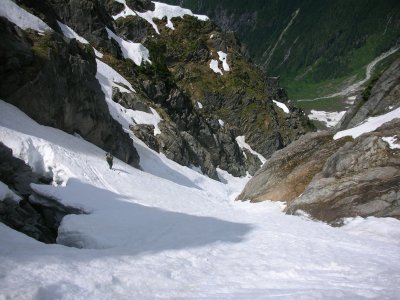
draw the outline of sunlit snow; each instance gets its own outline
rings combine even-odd
[[[382,139],[390,145],[388,146],[392,149],[400,149],[400,141],[398,137],[397,136],[394,136],[390,137],[383,137]]]
[[[287,108],[286,104],[283,103],[275,100],[272,100],[274,104],[275,104],[287,114],[290,112],[288,106]]]
[[[343,228],[333,228],[322,223],[283,214],[281,203],[266,202],[257,204],[233,201],[248,179],[235,178],[219,169],[219,176],[225,184],[210,179],[188,168],[180,166],[144,146],[140,141],[133,140],[140,154],[143,172],[115,159],[113,170],[109,170],[102,150],[84,140],[55,129],[38,125],[13,106],[0,101],[0,140],[13,150],[13,154],[26,160],[26,150],[37,152],[36,163],[41,160],[45,170],[51,168],[60,175],[65,184],[60,187],[33,185],[38,192],[52,196],[54,200],[83,209],[89,214],[69,215],[63,219],[59,232],[58,242],[85,248],[79,249],[57,245],[44,245],[0,223],[0,298],[71,299],[152,299],[156,298],[211,299],[263,299],[267,296],[283,299],[292,299],[300,296],[305,299],[360,298],[395,299],[399,293],[400,267],[399,221],[394,219],[373,219],[374,226],[347,225]],[[148,172],[162,174],[163,179]]]
[[[9,0],[1,0],[0,7],[0,16],[7,18],[11,22],[15,23],[18,26],[23,29],[32,29],[42,33],[46,31],[52,31],[52,29],[40,19],[19,6],[13,1]]]
[[[339,122],[346,112],[347,111],[335,112],[329,112],[323,111],[311,110],[311,113],[308,115],[309,119],[319,121],[323,123],[328,127],[333,127],[339,123]]]
[[[222,62],[224,71],[230,71],[230,68],[227,61],[227,54],[221,51],[218,51],[219,60]]]
[[[149,53],[148,49],[141,44],[139,43],[134,43],[130,41],[127,41],[118,36],[108,28],[106,27],[107,32],[110,39],[114,39],[119,45],[123,54],[124,58],[127,58],[132,60],[135,64],[139,66],[144,62],[142,61],[152,63],[149,59]]]
[[[154,126],[154,135],[160,134],[161,132],[158,125],[161,120],[161,118],[155,109],[151,108],[151,113],[135,110],[125,108],[112,100],[112,88],[117,87],[122,92],[128,93],[135,92],[130,83],[120,74],[108,65],[97,59],[97,72],[96,77],[100,84],[111,114],[114,119],[118,121],[127,132],[131,133],[129,126],[137,124],[149,124]],[[130,89],[128,90],[119,84],[127,86]]]
[[[224,74],[222,72],[218,65],[218,61],[213,59],[213,61],[212,59],[209,65],[211,70],[213,70],[213,72],[218,74],[218,73],[222,75]]]
[[[203,21],[207,21],[208,17],[203,15],[199,15],[193,14],[191,10],[182,8],[178,6],[174,6],[158,2],[152,2],[156,5],[154,11],[150,11],[142,12],[135,11],[128,7],[125,0],[115,0],[118,2],[124,4],[125,7],[123,11],[113,17],[115,20],[121,17],[134,16],[138,16],[144,19],[151,24],[156,32],[159,33],[159,30],[156,24],[154,23],[153,18],[160,19],[167,18],[167,22],[166,26],[171,29],[175,29],[171,19],[175,17],[183,17],[184,15],[188,15],[193,16]]]
[[[400,118],[400,108],[398,108],[394,110],[383,115],[374,117],[370,117],[363,123],[353,128],[338,132],[334,135],[334,140],[347,136],[351,136],[354,138],[356,138],[364,133],[371,132],[375,130],[379,127],[385,123],[390,121],[396,118]]]
[[[264,164],[266,161],[265,157],[264,157],[259,153],[253,150],[250,145],[245,142],[245,136],[239,136],[235,138],[238,144],[241,149],[246,149],[251,153],[257,156],[261,162],[261,164]]]

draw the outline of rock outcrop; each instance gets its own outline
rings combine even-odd
[[[0,83],[0,98],[16,106],[36,121],[41,124],[58,128],[72,134],[77,133],[84,138],[107,151],[112,151],[116,157],[134,166],[139,166],[139,157],[128,135],[124,133],[121,126],[110,116],[109,111],[99,84],[96,78],[96,66],[95,57],[92,49],[73,40],[63,39],[61,35],[49,32],[42,36],[32,31],[24,32],[5,19],[0,17],[0,37],[5,42],[0,45],[0,59],[5,62],[1,64],[0,73],[2,79]]]
[[[300,197],[294,200],[287,208],[287,213],[294,214],[300,211],[304,211],[313,217],[327,222],[340,225],[343,218],[359,216],[394,217],[400,219],[400,149],[391,149],[388,143],[384,141],[382,137],[400,136],[400,118],[386,124],[374,132],[365,134],[351,142],[347,143],[326,161],[322,171],[316,175]]]
[[[390,110],[400,106],[400,58],[399,58],[391,64],[390,67],[381,74],[377,74],[371,78],[362,94],[358,96],[355,103],[346,113],[337,126],[337,129],[342,130],[354,127],[364,121],[369,117],[383,114]]]
[[[394,141],[400,137],[400,119],[394,119],[372,132],[365,133],[355,139],[348,137],[333,139],[334,131],[324,131],[305,135],[287,147],[275,153],[248,183],[242,193],[238,196],[239,200],[263,201],[267,200],[278,201],[285,201],[287,205],[286,212],[290,214],[301,214],[306,213],[313,218],[337,225],[342,225],[343,218],[359,216],[394,217],[400,219],[400,144],[390,145],[387,140]],[[343,129],[354,126],[370,117],[386,113],[400,106],[399,88],[400,84],[399,72],[400,60],[396,60],[384,73],[370,82],[364,90],[364,98],[358,100],[353,108],[347,112],[339,127]]]
[[[306,134],[285,148],[275,153],[262,167],[249,182],[237,199],[242,200],[249,200],[252,202],[256,202],[268,200],[275,201],[284,201],[290,204],[297,197],[302,194],[313,178],[318,173],[322,170],[327,159],[333,155],[339,148],[345,144],[346,139],[342,139],[337,141],[333,140],[333,133],[328,131]]]
[[[4,199],[0,199],[0,221],[14,229],[24,233],[40,241],[47,243],[55,243],[57,235],[57,228],[48,225],[44,217],[38,208],[29,201],[29,197],[33,192],[30,186],[31,183],[46,184],[50,183],[52,179],[43,177],[31,171],[33,170],[21,160],[12,156],[12,151],[0,142],[0,181],[5,184],[22,199],[20,201],[16,201],[9,196]]]
[[[137,124],[132,118],[131,131],[154,150],[162,152],[169,158],[183,165],[199,167],[203,173],[218,180],[217,167],[237,176],[244,176],[247,172],[254,173],[261,163],[257,157],[242,151],[236,141],[236,137],[244,135],[248,144],[256,151],[268,157],[275,151],[284,147],[303,134],[313,129],[311,124],[301,111],[293,106],[275,78],[269,78],[250,62],[241,44],[232,32],[222,32],[212,21],[201,21],[192,15],[172,19],[174,30],[168,27],[166,18],[151,23],[137,14],[113,20],[113,16],[125,9],[125,4],[110,0],[94,1],[90,0],[76,1],[48,0],[44,1],[20,0],[17,2],[46,22],[54,31],[42,35],[30,30],[24,31],[3,20],[1,37],[4,42],[0,47],[2,59],[6,62],[0,72],[2,79],[0,97],[18,107],[39,123],[61,129],[69,133],[76,133],[126,162],[139,167],[139,158],[129,137],[111,116],[96,76],[96,62],[92,46],[102,53],[98,58],[119,72],[132,86],[136,93],[122,92],[115,87],[111,98],[123,108],[152,114],[155,109],[160,116],[161,134],[156,134],[149,124]],[[151,62],[136,63],[126,57],[116,38],[110,38],[110,32],[124,40],[143,44],[149,52]],[[156,6],[149,0],[130,0],[125,3],[136,12],[152,11]],[[62,27],[57,21],[63,22],[91,44],[82,44],[74,39],[68,39],[63,36]],[[280,101],[288,107],[289,112],[285,112],[271,101]],[[222,74],[216,74],[210,66],[211,62],[218,64]]]

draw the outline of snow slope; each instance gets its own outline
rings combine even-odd
[[[40,19],[32,14],[28,12],[10,0],[2,0],[0,4],[0,16],[7,18],[11,22],[15,23],[18,26],[23,29],[32,29],[42,33],[46,31],[52,31],[52,29]]]
[[[191,10],[187,9],[177,6],[175,6],[153,1],[155,7],[154,11],[149,11],[141,13],[133,10],[129,8],[126,4],[126,0],[115,0],[118,2],[122,3],[125,7],[123,11],[113,17],[115,20],[121,17],[125,18],[129,16],[138,16],[144,19],[151,24],[156,32],[159,33],[159,30],[156,24],[154,23],[153,18],[160,19],[167,18],[167,22],[166,27],[171,28],[169,29],[175,30],[171,19],[175,17],[181,17],[181,18],[185,15],[189,15],[198,18],[199,20],[206,21],[208,20],[208,16],[200,15],[193,14]]]
[[[135,139],[134,143],[140,153],[143,172],[115,159],[114,170],[109,170],[102,150],[82,139],[48,127],[38,125],[13,106],[0,101],[0,140],[13,150],[14,155],[22,158],[39,171],[50,172],[57,178],[58,186],[33,185],[38,192],[52,196],[58,201],[84,210],[89,214],[65,216],[59,231],[58,242],[84,248],[80,249],[58,245],[45,245],[0,224],[0,298],[21,299],[264,299],[272,298],[287,299],[359,299],[368,298],[395,299],[400,292],[400,244],[398,238],[400,222],[394,219],[369,219],[369,225],[356,219],[343,228],[333,228],[321,223],[282,214],[282,204],[269,202],[254,204],[232,201],[248,179],[234,178],[220,171],[224,184],[210,179],[177,164],[154,152]]]
[[[351,136],[354,138],[356,138],[364,133],[371,132],[375,130],[385,123],[390,121],[396,118],[400,118],[400,108],[391,111],[383,115],[378,116],[374,117],[370,117],[361,124],[353,128],[337,132],[334,136],[334,139],[339,139],[346,136]]]

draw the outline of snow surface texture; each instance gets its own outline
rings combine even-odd
[[[324,123],[326,127],[333,127],[338,124],[341,119],[346,112],[347,111],[335,112],[327,112],[323,111],[311,110],[311,113],[308,115],[309,119],[318,121]]]
[[[110,39],[114,39],[119,45],[123,54],[124,58],[129,59],[131,59],[136,65],[140,66],[143,61],[145,62],[152,63],[149,59],[149,53],[148,49],[141,44],[139,43],[134,43],[130,41],[127,41],[123,39],[118,36],[108,28],[106,27],[107,32]]]
[[[218,61],[213,59],[213,61],[212,59],[209,65],[211,70],[215,73],[223,75],[222,71],[221,70],[218,65]]]
[[[25,10],[12,1],[10,0],[1,0],[0,7],[0,16],[7,18],[11,22],[15,23],[19,27],[23,29],[32,29],[42,33],[46,31],[52,31],[52,29],[40,19]]]
[[[29,164],[41,162],[44,171],[51,169],[63,182],[62,186],[32,186],[39,192],[52,196],[57,201],[85,210],[88,215],[67,215],[60,226],[58,242],[85,248],[80,249],[56,245],[45,245],[0,224],[0,298],[11,299],[261,299],[269,298],[290,299],[360,299],[365,298],[394,299],[400,294],[400,245],[399,241],[400,221],[393,219],[350,220],[344,228],[333,228],[322,223],[283,214],[283,204],[268,202],[255,204],[233,201],[249,178],[235,178],[219,170],[219,176],[225,184],[212,180],[176,163],[149,149],[136,139],[134,143],[140,154],[143,172],[115,159],[114,170],[109,170],[102,150],[84,140],[55,129],[39,125],[13,106],[0,101],[0,140],[13,150],[14,155],[23,159]],[[28,158],[30,152],[35,152],[35,162]]]
[[[13,192],[13,191],[9,189],[7,185],[0,181],[0,201],[2,201],[6,199],[7,198],[12,200],[16,202],[19,202],[21,199],[21,197],[20,197]]]
[[[383,137],[382,139],[390,145],[388,146],[392,149],[400,149],[400,147],[399,138],[396,136],[392,136],[394,137]]]
[[[219,61],[223,64],[222,65],[223,70],[227,72],[230,71],[230,68],[227,62],[227,54],[221,51],[218,51],[219,60],[220,61],[212,59],[210,62],[209,66],[212,71],[217,74],[223,75],[223,73],[219,66]]]
[[[245,136],[239,136],[235,138],[238,144],[241,149],[246,149],[250,151],[250,153],[251,153],[257,156],[261,162],[261,165],[263,165],[266,161],[265,157],[264,157],[259,153],[253,150],[250,145],[245,142]],[[243,153],[244,155],[246,154],[244,153]]]
[[[227,62],[227,54],[221,51],[218,51],[219,60],[222,62],[224,71],[230,71],[230,68]]]
[[[273,100],[273,103],[277,105],[278,107],[284,111],[284,113],[288,114],[290,112],[289,109],[284,103],[276,101],[277,100]]]
[[[147,113],[142,111],[127,109],[112,100],[112,91],[113,87],[117,87],[122,93],[130,93],[135,92],[130,83],[121,75],[111,67],[103,62],[97,59],[97,72],[96,77],[100,84],[108,105],[111,116],[121,124],[125,130],[127,132],[131,134],[130,125],[139,124],[149,124],[155,126],[154,135],[160,134],[161,132],[158,125],[161,120],[161,118],[157,112],[152,108],[151,109],[152,113]],[[129,88],[129,90],[122,86],[121,84]]]
[[[84,38],[77,34],[73,29],[66,25],[58,21],[57,22],[58,24],[63,33],[67,38],[74,39],[78,40],[80,43],[85,44],[89,44],[89,42]],[[94,50],[96,55],[98,58],[102,58],[103,56],[103,54],[98,51],[93,47]]]
[[[371,132],[375,130],[379,127],[385,123],[390,121],[396,118],[400,118],[400,108],[398,108],[381,116],[380,116],[368,118],[365,122],[360,125],[359,126],[342,131],[338,132],[334,135],[334,140],[347,136],[351,136],[354,138],[356,138],[364,133]]]
[[[159,34],[159,30],[156,24],[154,23],[153,18],[160,19],[167,18],[167,22],[166,26],[174,31],[174,27],[171,19],[175,17],[182,17],[185,15],[189,15],[198,18],[199,20],[206,21],[209,19],[207,16],[193,14],[191,10],[182,8],[178,6],[174,6],[158,2],[153,2],[155,5],[155,11],[148,11],[143,13],[134,11],[127,6],[125,0],[115,0],[118,2],[124,4],[125,8],[122,12],[112,17],[115,19],[122,17],[133,16],[138,16],[144,19],[152,25],[155,31]]]

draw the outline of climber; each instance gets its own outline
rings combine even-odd
[[[106,155],[106,159],[110,169],[112,169],[113,163],[113,155],[109,152],[107,152]]]

